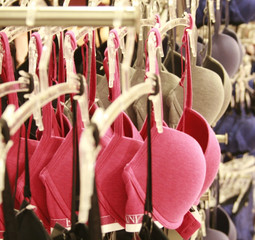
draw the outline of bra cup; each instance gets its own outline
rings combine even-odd
[[[174,92],[174,90],[179,84],[179,78],[175,75],[167,72],[163,69],[160,73],[162,88],[163,111],[164,120],[168,125],[169,121],[168,117],[169,115],[169,109],[167,103],[168,99],[168,95]],[[147,97],[148,96],[144,95],[134,102],[132,106],[132,110],[128,109],[127,113],[129,114],[127,115],[135,115],[132,120],[135,119],[136,125],[138,129],[141,129],[144,123],[145,119],[147,115],[146,109],[147,103]],[[133,76],[132,77],[131,82],[131,86],[144,82],[145,70],[141,69],[137,69]]]
[[[167,101],[167,105],[169,110],[169,127],[172,128],[176,129],[177,126],[180,119],[182,115],[183,111],[182,107],[179,102],[176,95],[176,91],[172,92],[174,93],[168,95]]]
[[[211,126],[215,119],[218,115],[222,107],[224,100],[224,90],[222,84],[221,78],[214,72],[208,69],[203,68],[198,66],[192,66],[192,76],[193,82],[192,86],[193,94],[193,109],[200,113],[206,120]],[[181,108],[183,108],[183,87],[179,86],[175,89],[175,93],[178,101]],[[181,56],[178,52],[175,55],[175,66],[179,66],[180,66]],[[169,72],[171,69],[171,64],[169,56],[164,63]],[[181,70],[177,67],[176,73],[180,78]]]
[[[226,211],[221,207],[217,207],[217,230],[221,230],[220,231],[225,233],[228,236],[229,240],[237,240],[237,231],[235,226],[232,220]]]
[[[97,104],[98,106],[104,108],[102,109],[107,109],[111,103],[108,98],[109,93],[108,88],[108,83],[105,75],[103,76],[97,74],[97,81],[96,94],[96,98],[99,99]]]
[[[212,38],[212,57],[219,61],[223,66],[226,70],[229,76],[232,78],[238,70],[241,56],[240,57],[240,52],[239,47],[236,41],[231,37],[227,35],[219,34],[214,34]]]
[[[223,85],[224,91],[224,101],[221,109],[219,113],[215,119],[212,125],[215,126],[217,122],[223,115],[227,109],[231,100],[232,94],[232,86],[231,81],[228,75],[228,74],[222,65],[215,59],[209,56],[207,56],[203,64],[204,67],[213,71],[219,75]]]
[[[220,231],[214,229],[208,228],[206,230],[206,236],[202,238],[204,239],[202,240],[229,240],[229,237],[228,239],[227,235]]]
[[[206,174],[204,183],[199,196],[195,204],[198,204],[200,198],[203,194],[210,186],[214,180],[217,174],[220,162],[221,157],[221,153],[219,144],[215,134],[212,129],[206,121],[200,114],[195,111],[191,109],[186,109],[185,115],[185,119],[181,118],[180,122],[177,128],[178,130],[183,131],[193,137],[200,145],[203,151],[205,157],[206,165]]]
[[[197,42],[197,54],[196,65],[198,66],[202,66],[203,60],[204,60],[206,51],[203,51],[204,47],[205,47],[203,43]]]
[[[153,208],[154,218],[165,227],[172,229],[177,228],[182,223],[183,217],[190,209],[200,192],[204,182],[205,176],[205,159],[201,148],[195,139],[186,134],[173,129],[163,127],[163,134],[158,134],[155,126],[152,130],[152,149],[153,193]],[[139,213],[142,215],[144,211],[144,201],[146,193],[146,174],[147,156],[147,139],[132,160],[126,166],[123,173],[123,178],[126,184],[127,195],[129,196],[126,207],[126,214],[130,215],[129,213],[135,214]]]
[[[239,38],[238,37],[235,32],[230,29],[226,28],[224,28],[222,33],[231,37],[237,42],[239,49],[240,53],[240,57],[239,66],[243,63],[242,62],[244,54],[243,47],[241,43]]]

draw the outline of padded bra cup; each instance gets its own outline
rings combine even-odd
[[[241,43],[235,32],[227,28],[224,28],[223,32],[222,33],[231,37],[237,42],[239,49],[240,53],[240,57],[239,66],[241,65],[244,53],[243,52],[242,44]]]
[[[232,94],[232,86],[231,81],[226,71],[222,65],[216,60],[210,56],[206,56],[205,61],[204,59],[203,67],[207,68],[207,69],[211,70],[219,75],[223,85],[224,91],[224,101],[222,107],[213,124],[214,125],[216,124],[218,120],[222,117],[226,110],[230,102]]]
[[[224,93],[223,88],[220,77],[212,71],[198,66],[192,66],[193,90],[193,109],[200,113],[207,121],[210,124],[212,124],[219,113],[222,107],[224,98]],[[174,57],[175,65],[175,72],[179,78],[181,76],[181,65],[180,63],[181,59],[181,55],[175,51]],[[175,90],[175,94],[181,108],[182,108],[183,104],[183,90],[181,86],[178,86]],[[170,53],[164,62],[164,64],[168,71],[172,71],[172,66],[171,62]],[[170,115],[170,120],[168,121],[173,122],[171,118],[176,116]],[[169,102],[171,101],[169,98]]]
[[[217,207],[216,212],[217,210],[217,220],[216,218],[217,224],[217,230],[218,230],[226,234],[227,235],[229,240],[236,240],[237,238],[237,232],[234,224],[230,217],[225,210],[221,207]]]
[[[239,47],[234,39],[228,35],[218,34],[219,35],[214,35],[212,39],[213,42],[212,47],[212,56],[216,59],[223,65],[230,77],[233,77],[238,70],[240,61],[240,52]]]
[[[197,54],[196,65],[198,66],[202,66],[203,61],[205,57],[205,51],[203,51],[204,47],[204,44],[198,41],[197,44]]]
[[[229,240],[229,237],[228,239],[227,235],[220,231],[214,229],[208,228],[206,230],[206,237],[203,237],[203,240]]]
[[[155,219],[165,227],[172,229],[179,227],[182,222],[183,217],[197,198],[203,184],[205,175],[205,161],[202,150],[197,141],[185,133],[164,126],[163,133],[159,134],[154,124],[151,131],[152,140],[152,158],[156,161],[152,161],[153,175],[153,212]],[[147,138],[144,143],[132,160],[126,166],[123,173],[123,177],[126,187],[128,198],[126,206],[126,220],[133,216],[143,215],[144,209],[144,202],[146,190],[146,173],[145,169],[147,164]]]
[[[162,87],[163,107],[164,119],[168,125],[169,123],[169,118],[168,120],[169,112],[169,108],[167,104],[167,100],[169,95],[173,95],[174,93],[174,89],[178,86],[179,82],[179,78],[173,74],[171,74],[163,70],[160,73]],[[146,110],[147,102],[147,96],[144,95],[139,99],[135,101],[131,108],[132,109],[128,108],[127,112],[129,116],[131,116],[132,121],[135,117],[135,122],[139,130],[142,127],[145,120],[147,114]],[[144,82],[145,70],[138,68],[137,68],[131,79],[131,86]],[[133,114],[133,118],[132,120],[132,116]]]
[[[226,70],[229,76],[232,78],[238,70],[241,56],[240,55],[240,50],[238,45],[236,41],[231,37],[227,35],[220,33],[219,32],[217,24],[220,24],[221,18],[220,14],[221,14],[220,10],[217,10],[216,13],[216,27],[215,25],[216,30],[212,38],[212,57],[219,61],[223,66]]]

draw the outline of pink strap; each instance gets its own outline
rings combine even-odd
[[[87,80],[88,76],[88,53],[89,51],[88,46],[89,38],[89,34],[86,34],[84,38],[84,44],[82,45],[82,49],[81,54],[82,52],[82,56],[83,62],[82,60],[83,66],[83,74]],[[84,52],[84,47],[86,50],[86,57],[85,59]]]
[[[60,32],[59,50],[58,71],[58,83],[64,83],[65,81],[66,74],[65,69],[65,65],[63,51],[63,32]],[[61,101],[63,104],[65,101],[65,95],[61,95],[57,100],[57,108],[56,115],[59,120],[61,135],[63,137],[65,137],[65,129],[63,117],[63,110],[64,106],[61,105]]]
[[[187,75],[187,90],[186,99],[184,107],[187,108],[191,109],[192,107],[192,77],[191,72],[190,55],[189,40],[188,31],[186,30],[194,28],[193,27],[193,22],[192,17],[189,13],[190,22],[190,26],[185,28],[184,33],[182,40],[183,45],[182,43],[181,49],[181,51],[184,46],[185,50],[185,68],[183,71],[183,63],[181,60],[182,68],[182,75],[180,85],[183,86],[186,75]],[[184,96],[185,98],[185,95]]]
[[[92,34],[92,43],[91,60],[91,67],[90,76],[89,93],[89,106],[90,112],[95,110],[96,108],[95,100],[96,94],[96,86],[97,82],[96,69],[96,63],[95,40],[95,31],[93,31]]]
[[[161,24],[160,15],[158,14],[155,15],[156,21],[159,25],[160,28],[161,26]]]
[[[4,52],[4,56],[2,64],[2,73],[1,75],[3,82],[8,82],[15,81],[14,72],[13,68],[12,57],[9,44],[7,35],[3,32],[0,32],[0,37]],[[17,93],[10,93],[12,94],[8,94],[8,103],[10,104],[14,104],[17,110],[18,106],[19,108]],[[0,109],[1,111],[1,115],[2,113],[2,109]]]
[[[118,98],[121,94],[120,78],[119,67],[119,61],[118,52],[116,52],[116,56],[115,61],[116,59],[115,66],[115,70],[113,86],[112,88],[109,88],[109,97],[108,95],[109,101],[111,101],[112,102]],[[123,114],[125,113],[120,113],[120,114],[116,119],[113,124],[114,129],[114,133],[120,136],[123,136],[124,134],[123,123]],[[108,60],[109,62],[108,55],[108,49],[106,49],[105,52],[105,57],[103,63],[104,68],[106,76],[109,85],[109,73]],[[113,29],[109,32],[115,35],[115,38],[113,39],[115,47],[115,49],[118,49],[120,45],[120,42],[118,34],[116,30],[114,29]]]
[[[77,125],[78,129],[82,129],[80,128],[85,127],[83,125],[80,109],[79,105],[77,103]],[[72,31],[69,31],[65,34],[70,36],[71,44],[74,51],[77,47],[77,43],[76,40],[75,35]],[[76,72],[75,63],[73,67],[74,68],[74,72]],[[95,56],[95,51],[94,54]],[[92,55],[93,57],[93,52]]]

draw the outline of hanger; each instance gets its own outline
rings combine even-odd
[[[46,44],[44,45],[39,65],[40,81],[40,91],[38,94],[30,96],[30,99],[21,106],[15,113],[13,111],[13,117],[7,120],[11,135],[15,134],[16,132],[25,121],[29,117],[34,113],[34,111],[38,110],[46,104],[62,95],[73,93],[80,94],[73,97],[80,103],[81,107],[82,120],[86,123],[88,114],[86,113],[87,109],[85,104],[87,93],[83,90],[86,83],[84,76],[74,74],[73,69],[73,54],[75,47],[70,47],[71,43],[69,34],[66,34],[65,49],[65,56],[67,63],[67,82],[48,87],[47,67],[47,63],[49,55],[51,51],[51,44],[52,38],[50,34]],[[8,105],[7,108],[10,106],[12,105]]]
[[[75,46],[72,46],[71,39],[71,35],[69,35],[73,32],[67,32],[65,36],[64,43],[64,57],[66,61],[67,83],[68,82],[72,80],[72,76],[75,76],[74,67],[74,54],[76,47],[76,43]],[[80,89],[84,92],[83,95],[84,95],[83,98],[77,98],[78,101],[80,106],[81,112],[82,120],[85,126],[87,124],[89,120],[88,105],[86,96],[88,96],[86,81],[84,76],[82,75],[80,75],[82,83],[81,85],[83,89]]]
[[[12,111],[13,107],[12,105],[7,105],[6,111],[12,112],[12,117],[8,118],[7,122],[10,129],[10,136],[14,135],[24,122],[32,115],[35,108],[40,108],[55,99],[62,95],[73,93],[77,94],[81,93],[83,94],[75,97],[79,102],[85,99],[85,92],[82,90],[84,85],[85,79],[79,75],[76,75],[71,77],[68,82],[55,85],[40,93],[32,97],[26,102],[16,111]]]
[[[29,89],[33,89],[32,85],[33,83],[28,80],[31,78],[24,78],[22,77],[17,80],[18,81],[8,82],[0,84],[0,98],[7,95],[11,93],[18,92],[26,92],[30,93],[32,91]]]
[[[178,18],[172,19],[170,20],[161,27],[160,28],[160,32],[161,36],[165,36],[166,34],[169,30],[174,28],[178,26],[190,26],[189,16],[185,11],[184,13],[184,17],[182,18]]]

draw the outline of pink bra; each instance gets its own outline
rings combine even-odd
[[[189,210],[198,197],[204,182],[205,176],[205,159],[201,148],[195,139],[187,134],[180,131],[163,126],[163,133],[159,134],[153,120],[151,134],[152,162],[152,188],[153,218],[166,228],[174,229],[180,226],[183,220],[184,216]],[[126,166],[122,175],[125,183],[128,198],[126,205],[126,230],[133,232],[140,230],[142,219],[144,212],[144,204],[146,192],[146,178],[147,174],[146,170],[147,160],[147,143],[146,132],[147,120],[146,120],[141,131],[141,134],[145,140],[143,144],[134,157]],[[152,29],[157,35],[159,34],[158,29]]]
[[[103,151],[98,157],[96,163],[96,180],[102,228],[104,233],[123,229],[125,226],[125,207],[127,199],[127,195],[125,189],[125,185],[122,179],[122,173],[125,166],[134,156],[141,146],[143,141],[138,131],[129,118],[123,111],[118,117],[113,124],[113,135],[110,141]],[[120,96],[120,82],[118,58],[116,54],[116,65],[115,78],[113,88],[109,89],[109,100],[113,102],[113,101]],[[108,53],[106,50],[105,55],[104,66],[107,78],[109,80],[107,60],[108,62]],[[119,45],[117,33],[113,30],[111,32],[115,34],[115,41],[116,49]]]

